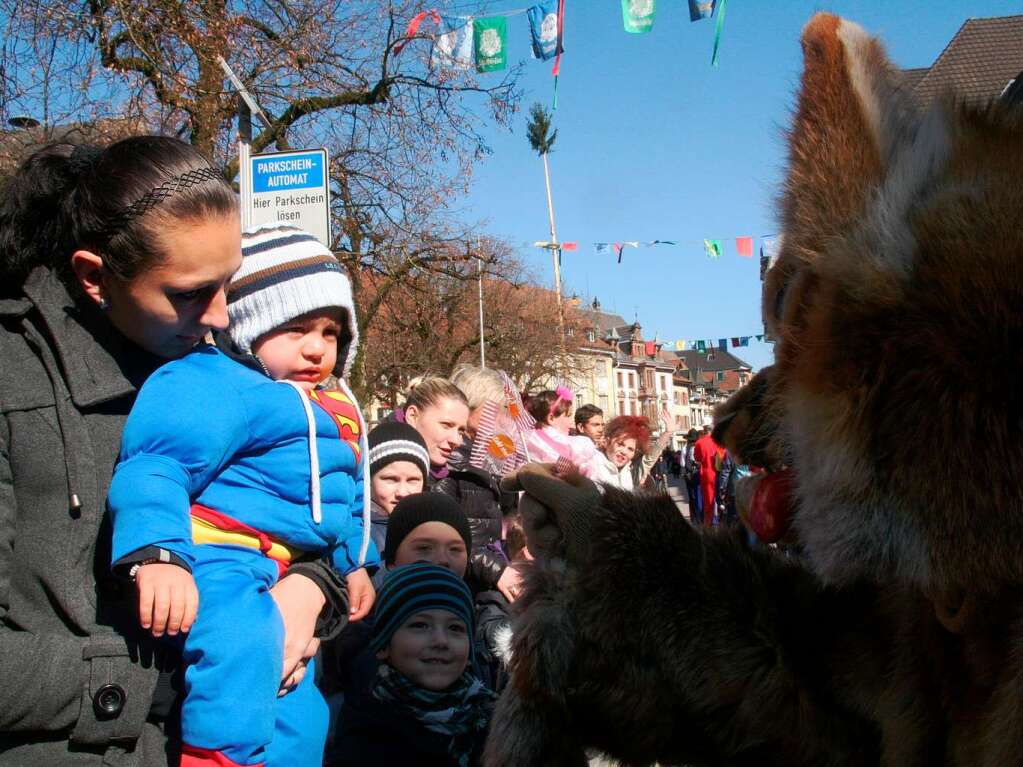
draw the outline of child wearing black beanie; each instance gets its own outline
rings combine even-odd
[[[467,517],[457,502],[449,496],[439,493],[421,493],[403,498],[395,507],[390,518],[382,556],[386,565],[390,567],[394,565],[399,549],[409,536],[414,534],[418,527],[427,523],[442,523],[450,527],[463,541],[466,553],[471,550],[471,530]],[[464,567],[456,574],[460,577],[464,577]]]

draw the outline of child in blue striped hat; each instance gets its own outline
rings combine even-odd
[[[334,761],[328,761],[328,767],[363,767],[368,764],[423,764],[468,767],[478,764],[496,696],[475,676],[472,665],[475,620],[473,599],[463,579],[446,568],[423,562],[398,567],[389,573],[378,595],[374,611],[375,623],[371,646],[381,662],[369,696],[343,708]]]
[[[108,497],[113,524],[113,562],[137,582],[142,627],[180,642],[186,669],[181,721],[182,767],[320,764],[326,735],[328,709],[313,681],[312,662],[283,680],[284,626],[272,590],[294,561],[325,558],[346,578],[351,620],[364,618],[373,604],[374,592],[367,569],[380,561],[370,537],[368,488],[369,454],[360,407],[342,380],[355,353],[358,336],[349,281],[331,251],[304,230],[274,224],[243,232],[241,265],[226,292],[230,332],[155,371],[142,388],[124,429],[121,454]],[[192,312],[218,299],[219,291],[201,287],[175,296],[175,305]],[[338,378],[338,390],[322,387],[331,374]]]

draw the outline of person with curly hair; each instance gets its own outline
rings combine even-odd
[[[601,474],[596,480],[626,490],[633,490],[635,485],[632,474],[632,464],[637,455],[643,456],[649,448],[651,432],[647,419],[639,416],[617,416],[605,426],[605,446],[602,453]]]

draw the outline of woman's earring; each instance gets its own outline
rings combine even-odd
[[[106,311],[110,308],[110,304],[104,297],[100,297],[98,305],[101,310]]]

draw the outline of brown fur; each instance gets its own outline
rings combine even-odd
[[[777,342],[776,362],[718,412],[718,435],[742,460],[795,472],[797,495],[794,529],[806,551],[806,562],[789,562],[770,549],[747,547],[739,535],[706,535],[690,529],[668,501],[608,491],[582,521],[560,510],[558,495],[540,487],[523,506],[525,529],[544,551],[529,579],[516,630],[512,683],[500,702],[486,757],[487,767],[584,763],[584,748],[599,748],[626,764],[759,765],[853,765],[991,767],[1023,763],[1023,397],[1019,394],[1023,335],[1023,129],[1019,111],[968,108],[946,99],[920,115],[900,87],[879,43],[838,17],[818,13],[803,30],[805,69],[790,138],[789,172],[781,202],[782,242],[779,260],[764,282],[764,319]],[[593,543],[569,548],[559,529]]]

